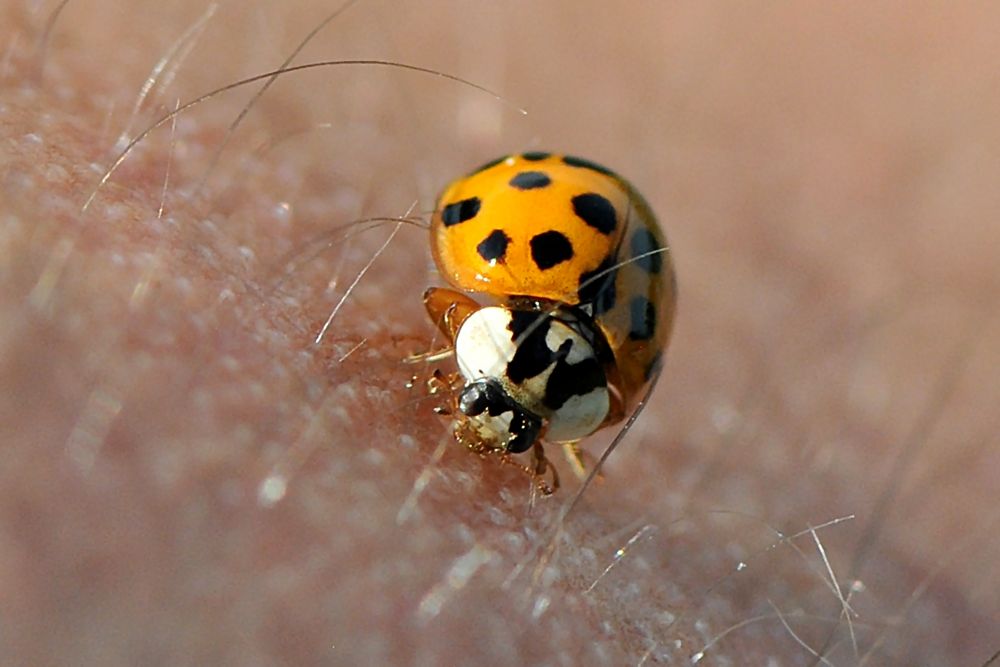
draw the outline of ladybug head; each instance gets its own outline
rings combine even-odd
[[[481,378],[466,385],[459,396],[458,407],[463,414],[472,418],[480,418],[498,443],[503,443],[506,450],[512,453],[520,453],[528,450],[538,440],[542,427],[542,420],[537,416],[525,410],[505,392],[495,378]]]

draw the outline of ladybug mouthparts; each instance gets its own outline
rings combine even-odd
[[[506,450],[512,453],[520,453],[528,450],[539,437],[542,426],[542,419],[524,409],[505,392],[495,378],[480,378],[466,386],[460,394],[458,406],[460,411],[468,417],[478,417],[485,414],[501,423],[490,426],[499,440],[504,440]],[[504,439],[496,427],[506,424],[505,432],[510,436]],[[509,423],[505,417],[510,413]]]

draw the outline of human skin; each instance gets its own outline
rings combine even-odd
[[[48,42],[40,39],[54,6],[0,9],[0,384],[0,651],[3,664],[498,664],[563,665],[683,664],[702,652],[705,665],[983,665],[1000,648],[995,487],[1000,322],[996,320],[1000,134],[995,67],[1000,8],[905,4],[633,4],[610,13],[606,4],[360,3],[331,22],[296,62],[375,57],[430,67],[503,92],[504,102],[458,82],[379,66],[330,68],[287,75],[266,93],[202,182],[228,125],[256,87],[218,96],[147,136],[82,212],[127,126],[133,135],[179,103],[219,86],[273,69],[332,8],[319,2],[219,6],[164,90],[156,87],[133,121],[131,111],[144,79],[207,7],[179,1],[111,7],[72,1],[58,14]],[[427,212],[445,181],[501,153],[530,148],[572,151],[610,165],[635,181],[661,216],[679,274],[679,316],[660,387],[603,473],[561,525],[554,553],[545,547],[576,484],[561,461],[565,489],[531,503],[529,480],[515,468],[462,451],[410,378],[427,370],[400,360],[436,344],[419,295],[434,280],[423,230],[404,226],[350,294],[320,343],[313,342],[330,311],[393,227],[312,243],[316,235],[358,218]],[[611,436],[603,434],[586,446],[595,456]]]

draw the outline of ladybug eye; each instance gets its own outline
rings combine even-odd
[[[541,428],[541,423],[540,419],[519,409],[515,409],[514,416],[511,421],[509,429],[512,436],[514,436],[507,444],[507,450],[512,453],[521,453],[528,450],[538,439]]]
[[[508,414],[512,415],[506,428],[507,436],[505,447],[510,453],[521,453],[531,448],[538,438],[542,427],[541,419],[525,410],[512,400],[494,380],[484,378],[470,383],[462,390],[458,403],[460,411],[468,417],[477,417],[485,413],[492,417]]]
[[[490,385],[484,382],[477,382],[468,385],[462,392],[459,399],[459,408],[462,413],[468,416],[478,416],[488,409],[491,403],[489,393]]]

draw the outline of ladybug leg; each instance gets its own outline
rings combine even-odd
[[[533,457],[533,465],[525,465],[514,459],[512,455],[506,452],[501,452],[492,449],[492,453],[497,453],[499,457],[500,462],[505,465],[511,465],[529,476],[535,486],[535,490],[542,496],[550,496],[559,486],[559,481],[555,469],[547,462],[543,454],[541,466]],[[545,471],[551,471],[552,480],[551,484],[545,481]]]
[[[540,440],[534,443],[532,450],[532,460],[533,476],[539,491],[542,495],[550,495],[560,488],[560,480],[556,469],[548,460],[545,455],[543,446]],[[551,485],[545,483],[546,472],[550,473],[551,479]]]
[[[455,425],[454,433],[457,441],[472,452],[484,458],[491,456],[496,458],[500,464],[512,466],[529,476],[532,480],[538,493],[544,496],[549,496],[560,487],[559,477],[556,470],[546,458],[540,440],[533,445],[531,465],[525,465],[518,460],[509,452],[504,449],[491,447],[478,436],[473,428],[468,422],[458,421]],[[546,472],[551,476],[551,484],[545,480]]]
[[[593,457],[579,447],[579,441],[563,443],[563,449],[564,455],[578,480],[583,481],[587,478],[588,469],[596,464]],[[597,479],[602,480],[604,476],[598,472]]]
[[[528,469],[518,463],[503,449],[492,445],[480,436],[472,422],[466,419],[458,418],[453,424],[453,433],[457,442],[465,447],[470,451],[484,458],[491,456],[497,457],[501,463],[512,465],[528,473]]]
[[[436,368],[424,382],[427,397],[440,397],[439,403],[432,410],[438,415],[453,415],[455,408],[455,398],[459,389],[463,386],[464,380],[459,372],[445,373]],[[420,383],[421,378],[420,374],[414,374],[406,385],[408,389],[412,389]]]
[[[461,325],[469,315],[481,308],[480,304],[461,292],[445,288],[437,288],[433,287],[426,290],[423,297],[425,308],[430,318],[435,325],[446,337],[449,344],[441,349],[411,354],[404,358],[404,363],[412,364],[421,363],[430,363],[446,359],[454,354],[453,342]]]
[[[577,478],[582,481],[587,476],[587,467],[584,461],[584,455],[579,445],[579,441],[562,443],[563,452],[566,459]]]
[[[446,359],[454,354],[454,348],[450,346],[439,350],[433,350],[420,353],[414,353],[407,356],[402,361],[407,364],[432,363]]]
[[[453,342],[460,326],[470,314],[482,306],[461,292],[444,288],[429,288],[424,294],[423,301],[428,314],[439,330],[446,336],[448,344],[445,348],[409,355],[402,361],[409,364],[428,364],[445,359],[454,354]],[[428,395],[434,396],[439,394],[451,399],[465,383],[458,372],[446,374],[436,369],[427,377],[426,386]],[[447,400],[434,409],[439,414],[451,415],[454,411],[453,400]],[[406,386],[411,389],[421,382],[421,374],[413,374]]]
[[[457,332],[467,317],[482,307],[478,302],[461,292],[446,288],[431,287],[426,290],[423,297],[423,301],[429,317],[450,342],[454,342]]]
[[[428,386],[430,393],[435,394],[444,391],[453,392],[464,386],[464,379],[459,372],[445,373],[439,369],[435,369],[428,381]]]

